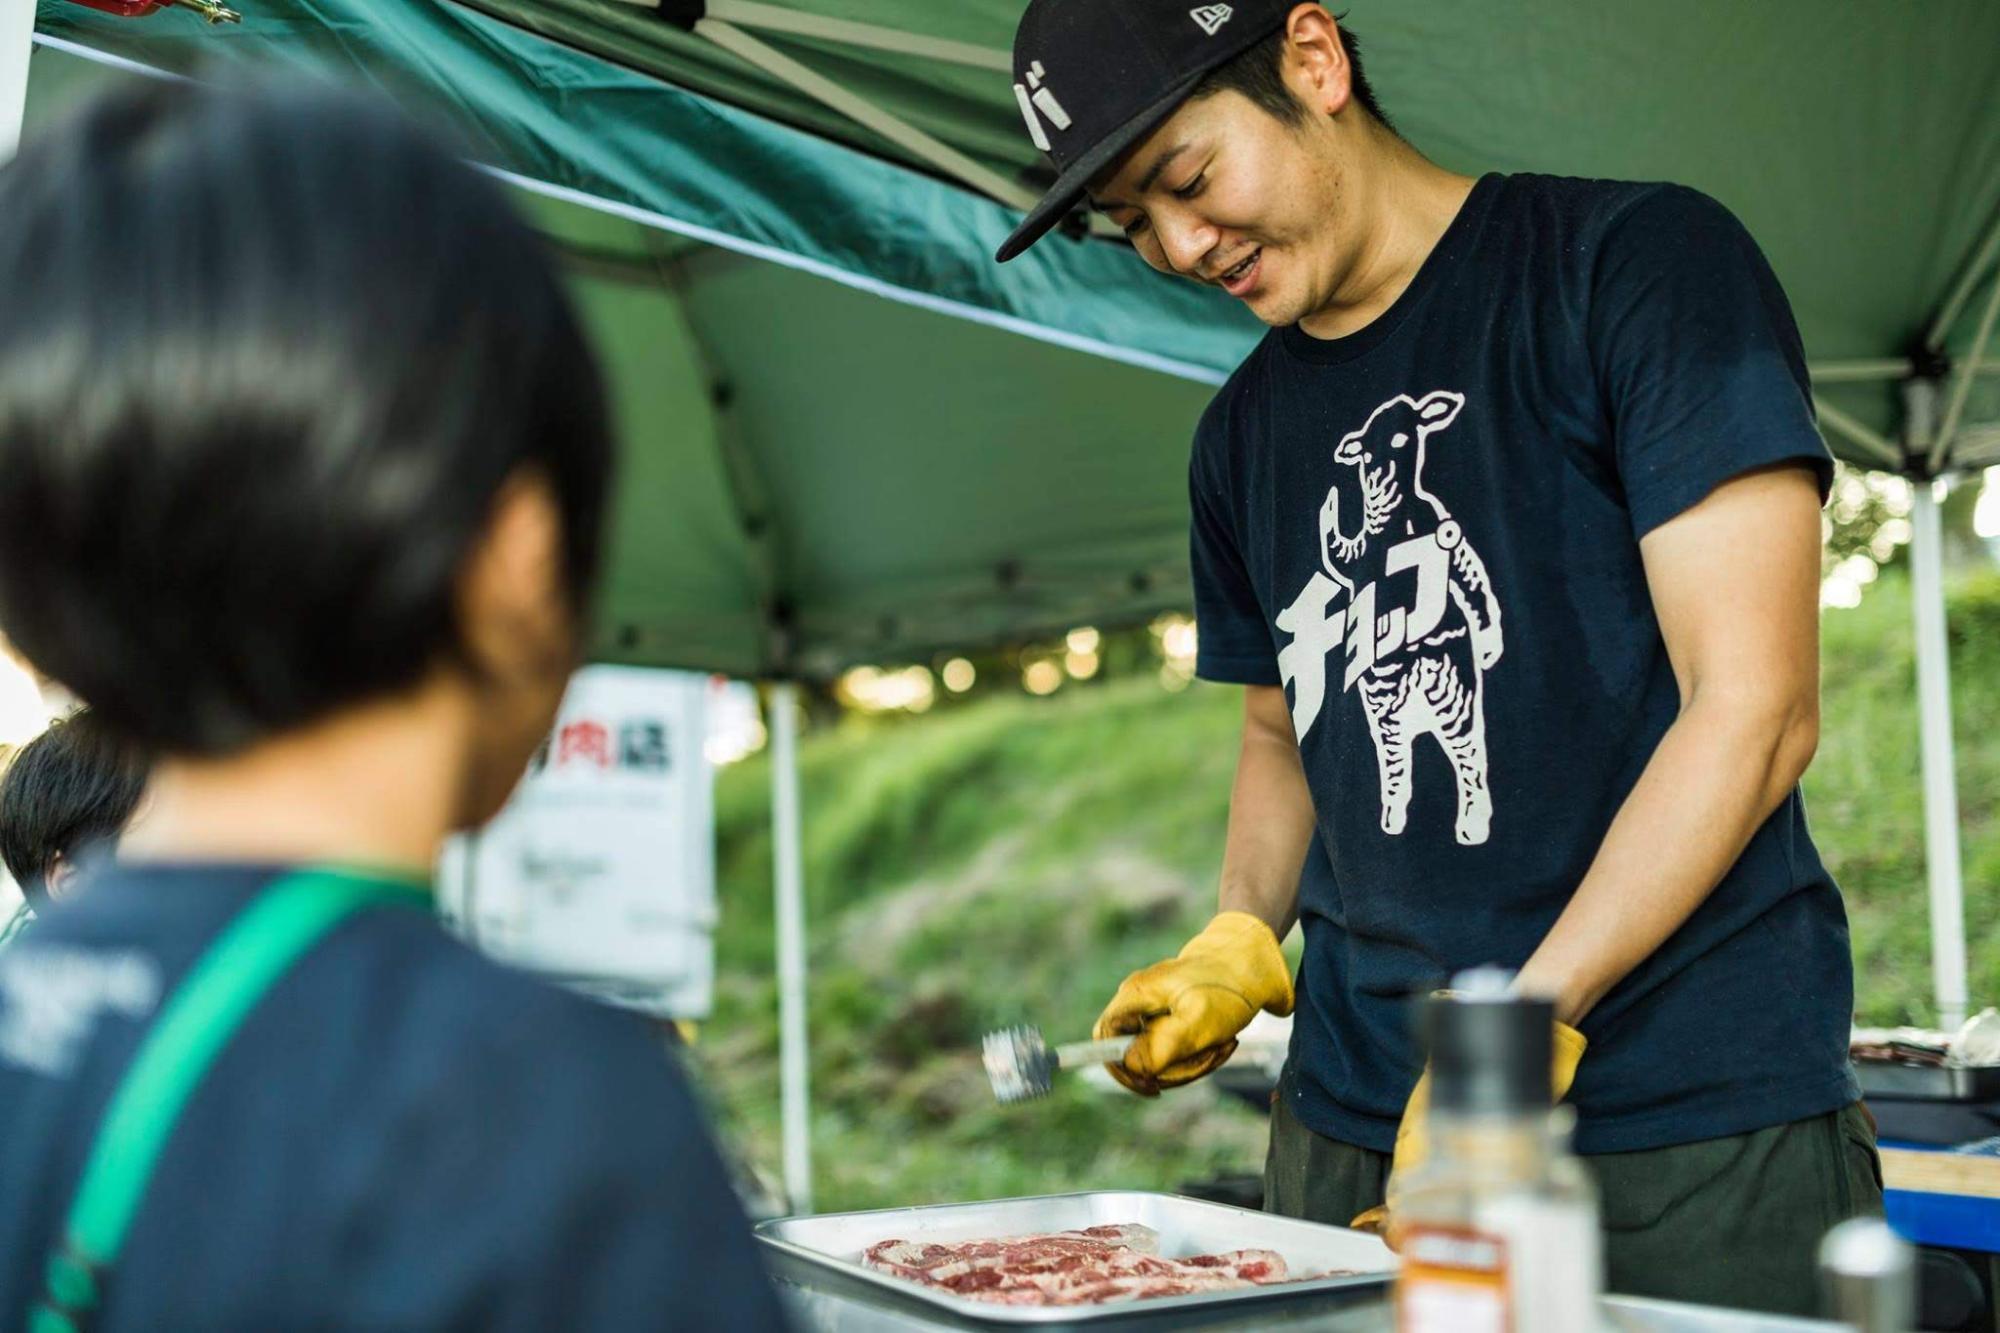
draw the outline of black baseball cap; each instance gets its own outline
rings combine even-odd
[[[1092,178],[1167,118],[1210,73],[1280,28],[1300,0],[1232,0],[1228,3],[1199,3],[1194,0],[1032,0],[1017,30],[1013,53],[1014,93],[1035,145],[1052,158],[1059,178],[996,253],[1002,263],[1025,251],[1075,206]]]

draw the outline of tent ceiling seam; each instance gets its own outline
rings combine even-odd
[[[48,34],[36,30],[32,38],[34,45],[43,47],[108,67],[154,79],[185,83],[194,81],[184,75],[149,65]]]

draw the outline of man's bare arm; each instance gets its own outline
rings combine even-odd
[[[1232,793],[1218,910],[1239,910],[1262,918],[1281,941],[1297,919],[1300,874],[1315,828],[1314,810],[1293,731],[1292,715],[1281,686],[1246,687],[1242,744]]]
[[[1641,540],[1641,551],[1657,616],[1680,690],[1681,710],[1620,810],[1574,898],[1520,973],[1520,987],[1556,997],[1559,1019],[1574,1025],[1690,917],[1739,857],[1754,832],[1795,787],[1814,753],[1818,735],[1818,606],[1821,519],[1815,480],[1806,468],[1785,466],[1737,477]]]

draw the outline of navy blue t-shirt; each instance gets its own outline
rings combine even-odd
[[[1767,465],[1801,463],[1829,482],[1831,465],[1814,423],[1802,348],[1783,293],[1750,236],[1722,206],[1684,187],[1491,174],[1480,181],[1406,292],[1372,324],[1339,340],[1274,329],[1232,377],[1203,417],[1191,461],[1192,557],[1203,678],[1285,688],[1321,833],[1305,868],[1300,907],[1305,943],[1288,1092],[1303,1123],[1325,1135],[1386,1152],[1421,1061],[1407,1002],[1470,965],[1521,966],[1554,924],[1679,708],[1679,692],[1648,592],[1638,541],[1736,475]],[[1573,1091],[1580,1152],[1622,1152],[1728,1135],[1825,1112],[1856,1097],[1846,1057],[1853,985],[1844,911],[1793,792],[1689,921],[1593,1009],[1582,1028],[1591,1043]]]
[[[695,1105],[666,1053],[636,1018],[595,1005],[490,962],[447,936],[428,912],[380,906],[344,921],[280,979],[221,1052],[170,1136],[106,1286],[96,1330],[146,1330],[766,1330],[785,1326],[742,1214]],[[18,1329],[36,1299],[103,1110],[163,999],[228,921],[284,867],[108,868],[0,955],[0,1329]]]

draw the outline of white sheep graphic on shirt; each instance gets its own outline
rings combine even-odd
[[[1434,736],[1453,766],[1457,798],[1456,840],[1467,846],[1487,842],[1492,817],[1484,718],[1484,675],[1503,655],[1501,613],[1486,568],[1445,506],[1423,486],[1428,438],[1452,424],[1465,403],[1463,394],[1440,390],[1415,398],[1401,394],[1376,408],[1362,427],[1339,440],[1333,458],[1358,472],[1362,511],[1360,529],[1350,535],[1341,525],[1339,487],[1330,487],[1317,513],[1321,567],[1276,624],[1294,637],[1277,655],[1281,676],[1293,693],[1294,726],[1302,742],[1326,701],[1326,656],[1337,647],[1346,649],[1342,690],[1357,687],[1378,761],[1383,831],[1394,836],[1406,828],[1415,740],[1426,732]],[[1395,602],[1377,614],[1377,602]]]

